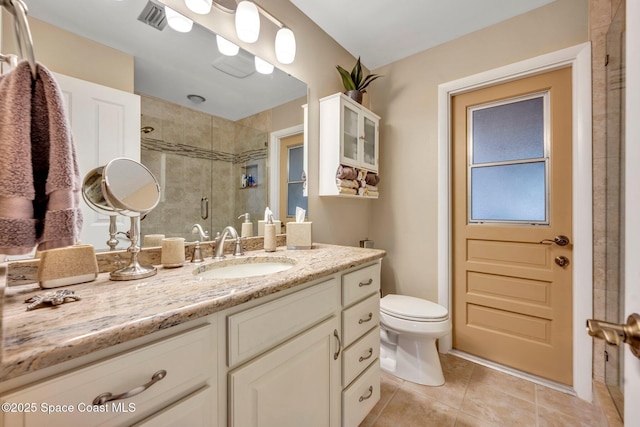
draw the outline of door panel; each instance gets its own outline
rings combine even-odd
[[[565,384],[572,385],[572,265],[560,267],[554,259],[561,256],[571,259],[572,244],[562,246],[541,240],[572,234],[571,215],[571,143],[571,68],[565,68],[458,95],[452,98],[453,134],[453,291],[454,348],[520,370]],[[477,113],[487,110],[500,124],[494,130],[481,128]],[[486,176],[490,168],[510,172],[487,180],[475,180],[477,176]],[[529,130],[534,142],[524,141],[516,125]],[[541,120],[530,120],[522,114],[539,115]],[[533,210],[528,206],[533,198],[537,200]],[[532,167],[537,171],[533,175],[525,172]],[[489,202],[498,207],[482,208]],[[512,174],[517,168],[525,173]]]

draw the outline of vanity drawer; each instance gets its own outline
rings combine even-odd
[[[247,360],[292,337],[336,313],[340,308],[338,284],[337,279],[333,278],[309,288],[242,312],[228,316],[228,365],[232,367]]]
[[[3,416],[4,426],[109,426],[130,424],[163,409],[203,386],[211,379],[215,381],[215,362],[210,355],[215,354],[215,326],[207,325],[149,345],[43,382],[1,397],[2,402],[14,403],[19,412],[5,412]],[[133,390],[144,385],[149,388],[132,397],[107,402],[99,406],[93,404],[95,398],[105,393],[116,395]],[[153,374],[163,370],[167,372],[165,377],[150,385]],[[26,409],[25,404],[32,405]]]
[[[363,337],[345,350],[342,357],[343,375],[343,379],[342,386],[345,387],[351,383],[371,362],[379,358],[380,348],[380,332],[378,328],[374,328]]]
[[[347,388],[342,393],[342,427],[357,427],[380,399],[380,371],[379,360],[375,360],[367,370]]]
[[[355,341],[368,331],[375,327],[379,327],[379,295],[376,293],[363,301],[343,311],[342,315],[343,339],[343,344],[345,348]]]
[[[374,293],[379,293],[380,285],[380,262],[343,275],[342,280],[342,301],[344,308]]]

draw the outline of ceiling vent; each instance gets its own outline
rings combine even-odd
[[[222,55],[212,62],[212,66],[216,69],[224,73],[240,79],[245,78],[253,74],[255,71],[254,56],[245,51],[241,50],[236,56],[228,56]]]
[[[167,24],[164,7],[153,2],[149,1],[144,8],[141,13],[138,17],[138,20],[158,30],[162,31]]]

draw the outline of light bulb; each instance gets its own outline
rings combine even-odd
[[[255,65],[256,71],[262,74],[267,74],[267,75],[272,73],[274,69],[274,65],[273,65],[257,56],[255,56]]]
[[[175,11],[169,7],[165,6],[165,13],[167,20],[168,25],[174,30],[176,31],[185,33],[191,31],[193,25],[193,21]]]
[[[211,10],[212,6],[212,0],[185,0],[185,4],[189,10],[195,13],[204,15],[208,14]]]
[[[296,43],[293,31],[288,28],[284,27],[277,31],[275,42],[275,52],[278,61],[283,64],[289,64],[294,61],[296,53]]]
[[[260,30],[260,18],[257,6],[252,1],[244,0],[238,4],[235,16],[235,20],[236,32],[239,39],[247,43],[254,43],[258,38]]]
[[[239,46],[231,42],[219,35],[216,35],[216,39],[217,47],[220,53],[227,56],[234,56],[238,54],[239,50]]]

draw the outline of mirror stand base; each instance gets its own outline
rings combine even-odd
[[[129,265],[128,266],[110,273],[110,279],[119,281],[140,279],[150,277],[157,274],[157,270],[156,267],[150,266],[144,266],[139,264],[136,259],[136,262]]]

